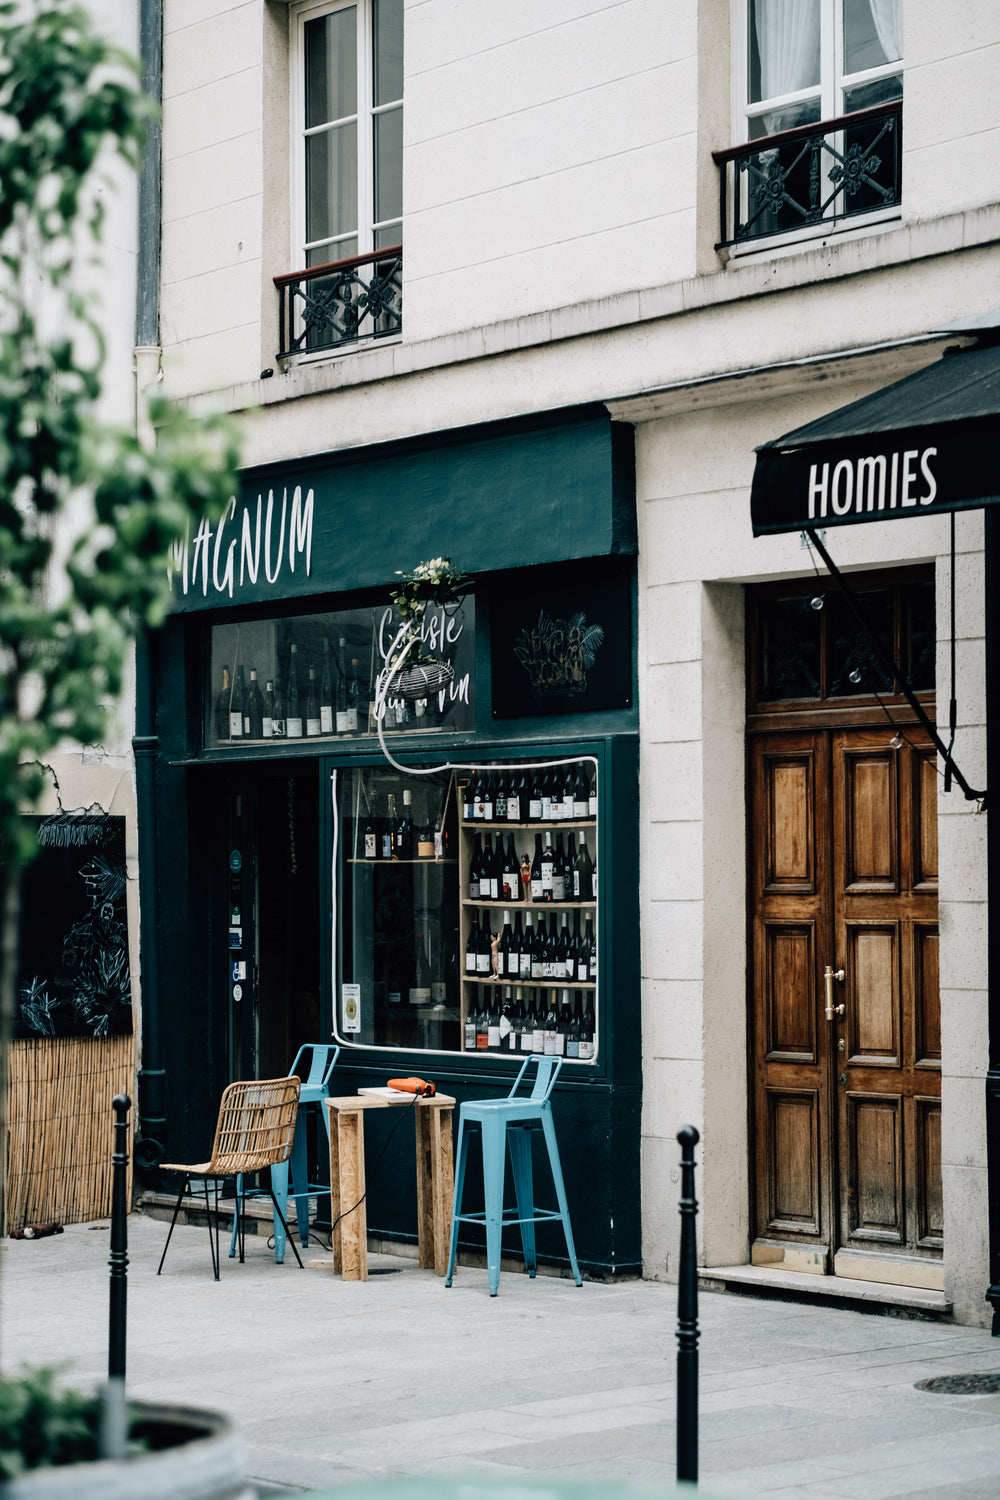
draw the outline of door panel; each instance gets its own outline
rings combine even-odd
[[[815,1269],[828,1268],[839,1250],[837,1269],[891,1280],[892,1270],[876,1263],[879,1253],[939,1261],[942,1242],[940,1151],[940,1005],[938,993],[936,767],[932,749],[918,730],[908,729],[901,749],[890,748],[886,729],[838,729],[754,734],[751,744],[752,912],[756,1166],[755,1260],[774,1261],[773,1241],[814,1247]],[[824,973],[827,967],[844,975],[832,981],[833,1016],[827,1019]],[[928,1285],[940,1271],[931,1265]]]

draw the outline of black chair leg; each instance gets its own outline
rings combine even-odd
[[[158,1277],[160,1275],[170,1241],[184,1195],[188,1188],[190,1179],[185,1178],[176,1201],[166,1240],[157,1272]]]
[[[300,1268],[304,1268],[297,1248],[294,1241],[291,1236],[284,1216],[273,1191],[269,1188],[270,1194],[275,1211],[285,1231],[286,1238],[286,1242],[291,1245],[297,1261]]]
[[[215,1179],[215,1206],[214,1227],[212,1209],[209,1194],[209,1180],[206,1176],[203,1180],[210,1245],[210,1251],[212,1256],[213,1274],[216,1281],[220,1281],[218,1230],[218,1183]]]

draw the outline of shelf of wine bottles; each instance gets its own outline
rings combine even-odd
[[[523,983],[518,985],[485,984],[472,987],[463,1027],[464,1050],[526,1056],[533,1053],[589,1062],[596,1054],[596,1028],[593,994],[582,987],[545,985],[534,988]]]

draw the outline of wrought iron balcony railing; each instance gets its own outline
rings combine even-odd
[[[782,131],[739,146],[712,153],[720,173],[720,248],[825,225],[897,206],[901,200],[901,124],[902,100],[857,111],[834,119]]]
[[[398,246],[274,277],[279,296],[279,359],[296,355],[336,349],[402,332],[402,246]]]

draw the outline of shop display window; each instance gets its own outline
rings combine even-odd
[[[204,747],[238,752],[246,747],[312,740],[342,741],[376,735],[375,688],[399,620],[390,604],[370,608],[214,625],[211,630],[204,724]],[[388,693],[384,710],[386,732],[459,731],[474,728],[474,604],[468,597],[456,611],[428,611],[422,631],[422,654],[452,663],[455,673],[449,685],[431,697],[415,701]]]
[[[333,772],[336,838],[334,844],[335,910],[339,912],[338,995],[335,1024],[341,1042],[407,1050],[525,1056],[535,1051],[586,1064],[598,1054],[597,765],[593,757],[569,757],[556,761],[486,764],[411,775],[384,765]]]

